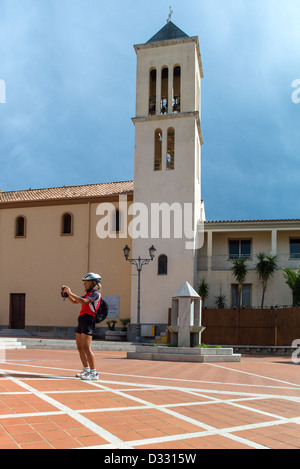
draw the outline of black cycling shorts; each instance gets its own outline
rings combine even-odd
[[[80,334],[84,334],[92,336],[95,328],[95,321],[91,315],[87,314],[83,314],[78,317],[78,324],[77,328],[76,333]]]

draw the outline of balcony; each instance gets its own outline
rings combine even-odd
[[[297,269],[300,264],[300,253],[299,255],[287,253],[283,253],[281,254],[277,254],[277,265],[278,269],[282,269],[286,268],[293,269]],[[228,255],[213,255],[210,260],[211,266],[211,270],[217,270],[222,271],[231,270],[232,266],[232,259],[230,259]],[[208,270],[209,260],[209,256],[203,256],[199,255],[198,258],[198,264],[197,262],[198,271],[203,271]],[[249,270],[255,270],[258,261],[255,253],[248,258],[246,263]]]

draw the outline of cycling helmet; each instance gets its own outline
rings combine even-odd
[[[101,282],[101,276],[97,274],[93,273],[87,273],[82,277],[82,281],[93,281],[97,283],[97,284]]]

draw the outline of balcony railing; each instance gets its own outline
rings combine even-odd
[[[173,100],[172,101],[172,112],[175,113],[180,113],[181,109],[181,107],[180,96],[174,96]],[[168,97],[164,96],[162,98],[161,96],[161,101],[160,105],[161,107],[160,111],[162,115],[164,115],[168,113]],[[150,97],[149,100],[149,115],[156,115],[156,97]]]
[[[297,258],[295,254],[286,253],[281,254],[277,254],[277,268],[280,269],[288,268],[291,269],[297,269],[300,264],[300,254]],[[232,259],[230,259],[228,255],[213,255],[210,260],[211,262],[211,270],[231,270],[232,266]],[[208,256],[204,256],[198,255],[198,271],[204,271],[208,269]],[[255,270],[258,260],[256,254],[252,254],[246,261],[246,264],[249,270]]]

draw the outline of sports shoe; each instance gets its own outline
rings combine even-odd
[[[98,380],[98,373],[94,373],[86,372],[82,374],[81,379],[84,380],[96,380],[94,381]]]
[[[85,371],[86,370],[83,370],[75,375],[77,376],[76,377],[80,378],[86,373],[90,373]]]

